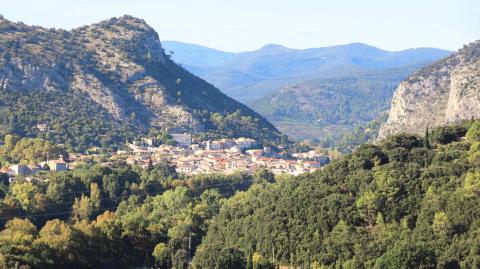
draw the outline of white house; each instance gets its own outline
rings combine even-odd
[[[186,133],[182,134],[171,134],[172,138],[176,141],[177,145],[177,146],[187,148],[192,144],[192,138],[190,133]]]

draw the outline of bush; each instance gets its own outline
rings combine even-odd
[[[470,127],[467,132],[466,135],[466,139],[470,141],[480,141],[480,121],[475,121]]]
[[[392,136],[388,138],[382,142],[382,146],[388,150],[401,147],[406,149],[409,150],[413,148],[419,147],[423,146],[423,142],[416,136],[415,135],[407,134],[403,133],[405,134],[399,134]]]
[[[464,137],[467,131],[466,127],[460,126],[441,126],[443,127],[438,127],[432,130],[431,134],[430,135],[430,139],[433,143],[440,144],[447,144],[452,142],[457,141],[462,137]]]

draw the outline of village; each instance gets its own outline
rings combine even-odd
[[[154,139],[143,138],[128,145],[130,150],[118,151],[116,155],[112,156],[112,159],[124,158],[128,164],[135,164],[145,168],[150,164],[155,164],[161,162],[168,162],[176,167],[177,172],[186,175],[193,175],[219,172],[228,174],[233,173],[238,171],[250,173],[259,168],[264,168],[269,170],[275,174],[287,174],[296,175],[317,170],[323,165],[327,164],[330,160],[326,155],[315,153],[313,150],[305,153],[293,154],[293,158],[285,158],[284,154],[275,152],[269,147],[263,147],[256,141],[249,138],[245,138],[198,141],[193,141],[190,133],[170,135],[177,142],[175,146],[163,144],[156,147]]]
[[[158,144],[155,138],[142,138],[127,144],[126,149],[115,152],[109,155],[109,161],[117,161],[122,160],[131,165],[137,165],[145,169],[158,163],[168,163],[176,168],[177,173],[188,176],[201,174],[218,173],[230,174],[236,172],[242,172],[251,173],[257,169],[264,168],[275,174],[285,174],[296,175],[315,171],[330,161],[329,157],[323,154],[319,154],[312,150],[304,153],[295,153],[287,157],[284,152],[277,153],[269,147],[263,147],[255,140],[248,138],[227,139],[200,141],[193,140],[190,133],[170,134],[176,145]],[[41,171],[50,171],[54,172],[67,171],[75,168],[83,159],[92,155],[77,153],[64,159],[48,160],[38,164],[15,164],[0,170],[12,178],[16,176],[22,176],[28,179]]]

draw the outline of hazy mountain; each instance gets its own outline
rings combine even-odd
[[[198,46],[178,42],[168,47],[168,50],[174,51],[173,59],[179,63],[184,64],[187,69],[210,82],[232,97],[247,104],[283,86],[325,77],[342,77],[354,75],[359,72],[381,70],[405,66],[420,65],[437,60],[448,55],[449,51],[431,48],[422,48],[393,52],[382,50],[365,44],[359,43],[319,48],[314,48],[301,50],[288,48],[278,45],[271,44],[254,51],[229,54],[218,65],[206,64],[201,61],[194,62],[187,56],[198,50]],[[226,53],[203,47],[202,50],[207,50],[218,58]]]
[[[262,117],[244,105],[230,98],[205,81],[193,75],[176,64],[165,55],[157,33],[141,19],[125,16],[68,31],[51,29],[11,22],[4,19],[0,19],[0,92],[1,118],[10,123],[10,130],[25,135],[38,135],[34,127],[38,123],[47,123],[53,131],[49,136],[57,142],[86,145],[97,144],[103,139],[107,141],[122,141],[118,134],[128,129],[137,134],[145,132],[151,127],[159,129],[175,129],[179,131],[192,131],[219,132],[234,136],[245,135],[260,139],[279,138],[276,129]]]
[[[428,126],[432,127],[475,117],[480,117],[480,39],[464,47],[447,58],[439,61],[416,72],[403,81],[395,92],[391,105],[388,120],[382,127],[379,134],[379,138],[384,138],[392,134],[403,132],[422,134]]]
[[[194,66],[203,67],[214,66],[222,64],[228,60],[234,58],[234,53],[226,52],[198,45],[193,44],[174,41],[162,41],[162,46],[167,54],[170,54],[174,61],[186,66]]]
[[[298,50],[271,44],[254,51],[231,54],[222,57],[225,53],[202,47],[202,50],[208,50],[210,54],[222,59],[216,66],[211,63],[183,61],[187,69],[217,86],[225,93],[237,100],[249,105],[272,122],[280,130],[297,139],[309,139],[321,141],[324,145],[333,146],[337,140],[355,126],[361,125],[378,118],[381,112],[387,110],[394,90],[403,79],[425,65],[449,55],[449,51],[432,48],[419,48],[400,51],[387,51],[361,43]],[[184,56],[194,52],[198,47],[180,43],[176,43],[168,49],[174,51],[173,59],[181,63]]]

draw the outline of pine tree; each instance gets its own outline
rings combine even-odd
[[[424,143],[424,147],[428,149],[430,149],[429,138],[429,130],[428,125],[425,132]]]

